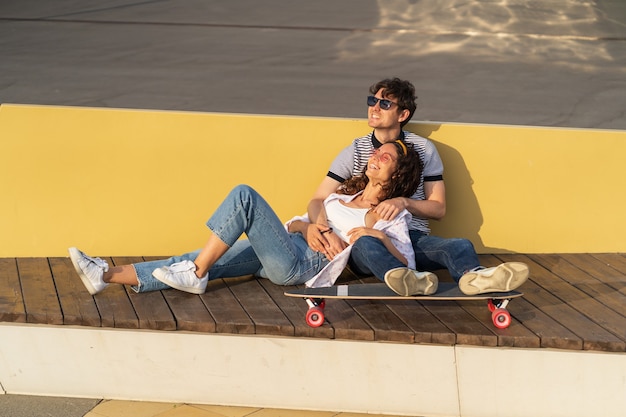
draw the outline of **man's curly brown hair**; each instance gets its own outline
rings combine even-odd
[[[383,189],[383,195],[380,201],[397,197],[411,197],[416,191],[421,181],[422,176],[423,164],[418,152],[414,148],[412,143],[401,141],[407,149],[407,153],[405,156],[403,148],[399,140],[394,142],[389,142],[396,146],[398,156],[396,170],[393,174],[389,183]],[[366,175],[367,165],[360,175],[353,176],[342,183],[337,191],[340,194],[353,195],[363,190],[370,180]]]
[[[414,114],[417,106],[416,103],[417,97],[414,85],[410,81],[401,79],[397,77],[392,78],[384,79],[372,85],[369,90],[370,94],[375,95],[378,91],[382,89],[383,98],[393,98],[397,103],[400,111],[405,109],[409,110],[409,116],[401,124],[402,128],[410,121]]]

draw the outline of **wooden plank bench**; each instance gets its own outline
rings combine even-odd
[[[303,319],[308,306],[304,301],[283,296],[284,288],[265,280],[248,277],[211,281],[205,294],[199,296],[171,290],[137,294],[127,287],[113,285],[94,297],[90,296],[76,275],[69,259],[61,257],[39,258],[0,258],[0,321],[5,322],[153,330],[256,335],[451,345],[458,344],[489,347],[546,348],[616,352],[626,352],[626,256],[622,254],[541,254],[531,255],[511,254],[507,255],[480,255],[482,264],[489,266],[505,261],[525,261],[531,268],[531,278],[522,288],[525,296],[508,304],[514,321],[508,329],[500,330],[492,326],[489,312],[483,302],[389,301],[363,301],[327,300],[326,315],[328,321],[318,328],[310,328]],[[122,264],[155,259],[155,257],[109,257],[112,264]],[[359,279],[346,271],[339,280],[344,283],[375,282],[373,277]],[[436,271],[442,281],[451,280],[446,271]]]

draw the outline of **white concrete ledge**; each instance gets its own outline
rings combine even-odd
[[[622,416],[626,406],[626,354],[550,350],[404,344],[170,332],[165,332],[0,323],[0,385],[6,393],[20,394],[195,403],[405,415],[482,417],[497,416]]]

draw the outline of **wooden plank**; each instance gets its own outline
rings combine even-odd
[[[603,272],[599,275],[594,274],[594,277],[607,284],[613,291],[607,291],[603,289],[601,292],[593,291],[588,287],[580,287],[582,289],[600,302],[612,308],[622,315],[626,315],[626,256],[623,254],[594,254],[593,257],[607,267],[618,271],[617,277],[609,272],[605,274]]]
[[[374,340],[381,341],[409,343],[414,343],[415,339],[413,331],[381,301],[359,300],[347,300],[348,304],[353,308],[374,331]]]
[[[348,340],[361,340],[374,341],[374,331],[345,300],[326,300],[326,301],[326,307],[323,312],[326,316],[326,320],[332,327],[335,333],[335,339]],[[359,278],[348,266],[341,274],[334,285],[339,285],[355,283],[359,283]]]
[[[17,266],[16,258],[0,258],[0,321],[5,322],[25,323],[27,319]]]
[[[324,312],[327,320],[334,330],[334,335],[335,339],[348,340],[354,340],[371,341],[375,340],[374,331],[365,321],[345,300],[335,299],[330,299],[326,301],[326,305]]]
[[[348,299],[347,302],[372,329],[374,332],[374,340],[379,341],[386,341],[408,343],[414,343],[415,339],[413,331],[397,316],[385,305],[385,301],[373,300],[354,300]],[[381,283],[375,276],[362,279],[354,283],[365,284]]]
[[[173,315],[176,323],[177,330],[194,331],[198,332],[215,333],[216,329],[216,322],[199,296],[181,291],[172,289],[170,290],[164,290],[161,292]],[[169,258],[167,255],[162,257],[144,257],[143,260],[150,261],[165,259]]]
[[[622,275],[626,275],[626,254],[614,253],[599,253],[597,254],[592,254],[592,256],[601,262],[607,267],[611,268],[617,271]],[[618,284],[622,284],[617,289],[622,291],[626,285],[622,278],[618,282]],[[601,279],[607,275],[611,276],[613,274],[602,274]]]
[[[47,258],[17,258],[17,264],[24,300],[26,314],[28,323],[46,324],[63,325],[63,316],[52,277],[52,273]]]
[[[353,340],[374,341],[374,331],[348,303],[344,300],[327,299],[325,310],[326,321],[333,327],[335,339],[346,340]],[[347,267],[341,274],[336,281],[336,285],[355,283],[359,283],[359,277]]]
[[[139,328],[139,321],[131,304],[125,289],[120,285],[110,285],[99,293],[93,296],[100,315],[102,327],[134,329]],[[79,277],[75,274],[75,278],[81,286],[82,284]],[[90,296],[86,289],[82,287],[87,296]],[[107,259],[110,265],[112,265],[112,259]]]
[[[529,263],[532,278],[521,288],[525,297],[512,300],[508,307],[515,322],[506,330],[498,330],[493,327],[488,310],[482,303],[453,303],[448,306],[436,301],[426,301],[423,305],[413,301],[380,301],[353,307],[342,300],[327,300],[325,312],[328,322],[318,329],[309,328],[303,320],[308,305],[299,298],[288,299],[281,294],[284,288],[267,281],[248,277],[210,282],[205,294],[196,296],[174,290],[137,294],[127,287],[112,285],[94,297],[89,296],[67,258],[0,258],[0,320],[49,324],[75,324],[87,326],[99,326],[94,311],[94,301],[100,316],[101,325],[111,327],[142,328],[247,334],[259,334],[356,340],[388,340],[399,343],[471,344],[485,346],[535,347],[538,339],[540,347],[576,350],[623,351],[626,341],[621,337],[625,318],[626,257],[621,254],[543,254],[539,255],[480,255],[481,263],[488,267],[504,261],[517,261]],[[114,262],[129,263],[142,258],[116,258]],[[349,284],[360,282],[353,276],[340,278]],[[448,278],[446,271],[436,271],[442,281]],[[165,322],[160,315],[159,308],[165,308]],[[373,278],[367,278],[363,282],[378,282]],[[141,311],[141,321],[135,311]]]
[[[209,281],[206,291],[200,298],[210,313],[215,322],[215,331],[219,333],[242,334],[255,334],[255,328],[254,324],[239,302],[222,279]],[[247,278],[234,278],[229,281],[242,280]]]
[[[193,294],[173,289],[168,290],[163,290],[162,293],[174,316],[176,322],[177,330],[183,330],[210,333],[215,333],[216,325],[215,321],[198,295]]]
[[[606,294],[605,303],[622,315],[626,315],[626,304],[624,300],[626,297],[626,258],[618,254],[608,254],[609,258],[600,254],[593,255],[589,254],[580,254],[576,258],[570,254],[565,254],[559,257],[567,264],[580,269],[594,279],[579,281],[567,281],[580,288],[591,288],[594,293],[588,294],[594,297],[597,293]],[[554,273],[567,280],[568,275],[553,270]],[[598,282],[604,284],[599,286]],[[599,259],[601,256],[604,260]]]
[[[557,262],[554,255],[534,255],[532,259],[545,266],[550,265],[550,270],[570,285],[571,290],[563,296],[569,305],[581,312],[607,330],[618,336],[626,344],[626,318],[623,314],[626,309],[626,297],[607,285],[600,282],[589,274],[585,270],[601,275],[611,272],[618,274],[613,268],[609,271],[603,270],[604,265],[591,256],[583,254],[579,257],[587,262],[565,255],[562,260]],[[567,259],[575,261],[579,266],[572,265]],[[626,280],[626,276],[622,276],[622,280]]]
[[[94,327],[101,327],[101,318],[93,298],[84,287],[84,285],[78,276],[69,258],[49,258],[49,262],[63,314],[64,325],[78,325]]]
[[[421,301],[421,304],[425,306],[429,312],[437,318],[456,335],[456,344],[460,344],[482,346],[497,346],[498,340],[494,333],[465,310],[457,302],[451,301]]]
[[[546,292],[544,288],[529,279],[520,289],[524,294],[523,300],[516,300],[516,303],[511,303],[509,309],[513,316],[539,337],[541,341],[541,347],[574,350],[578,350],[583,349],[584,345],[583,339],[554,319],[546,312],[541,309],[541,306],[550,306],[549,308],[553,310],[559,310],[556,305],[560,304],[553,295]],[[482,257],[482,262],[491,267],[507,260],[508,259],[500,259],[491,255],[486,255]],[[541,272],[531,264],[529,264],[530,272],[531,277]],[[521,307],[527,303],[527,310]],[[519,261],[525,261],[524,258]]]
[[[467,310],[463,309],[464,302],[444,301],[427,301],[419,301],[431,315],[441,322],[444,326],[450,330],[450,334],[455,336],[454,344],[464,344],[480,346],[498,346],[498,338],[492,329],[494,325],[483,324],[472,315]],[[433,271],[437,276],[440,282],[455,282],[451,277],[448,270]],[[483,258],[479,255],[479,259],[483,264]]]
[[[625,290],[626,278],[626,267],[623,255],[617,254],[611,254],[610,258],[614,265],[612,265],[602,262],[599,258],[601,254],[591,255],[593,254],[580,253],[582,254],[559,254],[551,259],[557,258],[561,260],[557,265],[564,265],[571,264],[585,272],[597,280],[615,288],[616,290],[621,291]],[[554,274],[561,275],[557,269]]]
[[[406,325],[414,332],[415,343],[429,343],[451,345],[456,344],[456,335],[425,307],[422,303],[412,301],[404,302],[403,301],[397,302],[387,302],[387,306],[397,315],[401,318]],[[440,283],[455,283],[447,270],[437,270],[433,271],[437,276]]]
[[[617,336],[592,320],[582,311],[596,315],[594,309],[600,305],[582,292],[538,264],[527,256],[511,254],[497,256],[504,261],[526,262],[531,270],[531,280],[543,288],[546,293],[544,303],[546,298],[551,299],[548,305],[542,305],[540,300],[534,300],[531,294],[525,295],[526,299],[546,313],[556,321],[563,325],[583,340],[583,349],[588,350],[611,351],[625,351],[626,343]],[[576,304],[576,309],[570,304]]]
[[[564,280],[575,286],[586,285],[596,286],[605,285],[610,289],[626,296],[626,271],[620,271],[611,266],[606,264],[591,254],[536,254],[528,256],[533,260]],[[613,258],[618,259],[623,258],[616,254]]]
[[[530,342],[528,347],[532,347],[536,341],[532,340],[534,334],[538,339],[539,347],[577,350],[583,348],[583,341],[568,329],[558,323],[542,311],[526,300],[517,298],[519,299],[512,300],[507,308],[511,314],[513,319],[528,330],[529,334],[526,336],[530,338],[525,340]],[[522,298],[526,297],[528,292],[534,294],[536,300],[540,299],[545,291],[530,280],[518,289],[525,294]],[[480,260],[482,265],[488,267],[495,266],[505,261],[493,255],[481,255]],[[504,346],[515,345],[518,341],[513,341],[499,340],[499,344]],[[513,328],[517,330],[520,327],[513,323],[507,330],[508,331]],[[496,328],[496,333],[499,332]]]
[[[161,291],[154,291],[142,293],[137,293],[129,287],[125,286],[125,290],[137,316],[139,323],[139,328],[143,329],[162,330],[176,330],[176,322]],[[117,257],[112,259],[115,265],[126,265],[143,261],[142,257]]]
[[[459,302],[462,308],[478,320],[481,324],[495,334],[498,346],[533,348],[541,347],[541,340],[538,335],[528,328],[517,319],[515,313],[524,314],[523,306],[530,307],[529,303],[522,303],[518,304],[521,298],[517,298],[511,301],[507,309],[511,315],[511,325],[505,329],[499,329],[494,325],[491,317],[491,313],[484,302]],[[501,263],[498,259],[490,255],[479,255],[479,261],[482,266],[488,267],[495,266]],[[523,292],[525,290],[519,289]]]
[[[497,346],[532,348],[540,348],[540,338],[534,333],[517,320],[511,310],[507,307],[511,316],[512,321],[509,327],[505,329],[499,329],[493,324],[492,315],[485,301],[470,301],[461,303],[462,308],[467,311],[486,327],[490,329],[497,337]],[[521,298],[515,298],[509,303],[509,307],[515,305]]]
[[[280,336],[294,336],[294,327],[285,315],[278,307],[256,279],[255,280],[243,281],[225,280],[230,289],[241,304],[255,325],[255,330],[256,334]]]
[[[294,326],[294,336],[301,337],[326,338],[334,339],[334,330],[327,321],[320,327],[314,328],[307,325],[305,318],[308,307],[307,303],[302,299],[288,297],[284,296],[285,286],[277,285],[266,279],[260,279],[259,282],[274,302],[281,310]]]
[[[456,336],[423,306],[418,302],[411,300],[405,301],[387,301],[386,304],[391,311],[402,320],[413,333],[415,343],[428,343],[449,345],[453,345],[456,340]]]
[[[530,299],[543,305],[547,305],[552,301],[546,300],[541,296],[546,294],[544,290],[533,282],[529,281],[524,287],[525,297],[517,300],[509,305],[508,309],[514,318],[539,337],[541,348],[548,348],[574,350],[583,350],[583,340],[540,309],[527,300]]]

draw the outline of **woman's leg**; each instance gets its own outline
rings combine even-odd
[[[153,277],[153,271],[160,268],[169,266],[183,262],[193,262],[201,251],[199,250],[181,255],[159,260],[149,261],[126,265],[110,266],[106,260],[89,256],[75,248],[70,248],[70,256],[78,274],[91,294],[95,295],[111,284],[130,285],[135,292],[147,292],[172,288]],[[254,251],[247,240],[240,240],[233,245],[212,267],[209,272],[212,279],[244,276],[256,274],[262,267]]]
[[[194,262],[196,266],[196,276],[200,278],[207,274],[209,270],[226,252],[230,247],[227,245],[214,234],[212,234],[203,248],[199,253]]]
[[[95,295],[112,283],[132,286],[135,291],[140,292],[159,290],[170,288],[154,278],[151,273],[155,268],[176,263],[185,260],[194,259],[197,255],[197,251],[179,256],[161,260],[137,263],[130,265],[122,265],[110,267],[107,261],[103,259],[89,256],[76,248],[69,248],[70,258],[74,266],[77,273],[83,282],[90,294]],[[238,265],[245,265],[245,261],[240,259]]]
[[[195,260],[195,266],[189,263],[153,271],[157,279],[175,288],[185,291],[200,293],[204,291],[208,278],[205,272],[213,270],[223,255],[227,253],[228,248],[235,245],[240,236],[244,233],[248,235],[248,241],[261,263],[260,274],[279,284],[289,284],[307,279],[315,275],[326,263],[325,258],[309,249],[307,245],[296,244],[298,237],[290,235],[285,229],[281,221],[263,198],[249,186],[241,185],[234,188],[217,209],[207,223],[213,234]],[[229,266],[222,263],[222,268]]]
[[[109,284],[111,283],[118,284],[135,286],[139,284],[135,270],[132,265],[120,265],[116,266],[110,267],[108,271],[103,274],[103,279],[105,283]]]
[[[207,223],[208,226],[219,239],[227,245],[231,245],[243,232],[247,235],[251,246],[260,260],[262,267],[258,275],[268,278],[277,284],[286,285],[303,282],[312,277],[328,262],[324,256],[311,250],[300,234],[288,234],[283,224],[268,203],[254,190],[250,186],[241,185],[234,188],[215,213]]]

